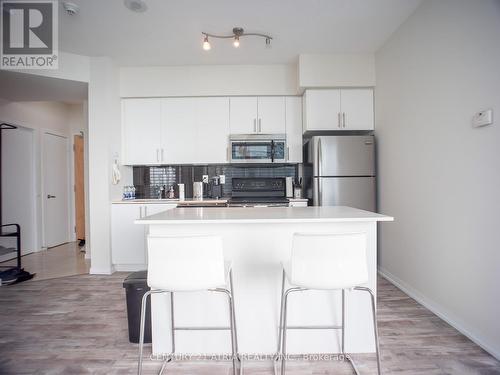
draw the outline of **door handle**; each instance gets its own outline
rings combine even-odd
[[[47,199],[57,198],[55,197],[57,196],[48,194],[47,197]]]

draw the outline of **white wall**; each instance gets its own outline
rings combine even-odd
[[[21,254],[24,255],[39,250],[37,222],[36,218],[37,210],[36,171],[35,166],[35,130],[18,126],[17,129],[2,130],[1,139],[1,159],[2,187],[1,191],[2,215],[2,224],[18,223],[21,227]],[[2,238],[1,245],[7,247],[15,247],[16,238]],[[15,257],[15,252],[0,257],[0,261],[11,259]]]
[[[151,97],[174,96],[214,96],[237,95],[297,95],[297,73],[295,65],[206,65],[204,66],[176,66],[154,67],[121,67],[120,72],[120,97]]]
[[[370,87],[375,86],[375,63],[373,54],[301,54],[299,57],[298,68],[299,86],[301,90],[308,88],[345,87]]]
[[[121,198],[122,184],[115,186],[111,185],[111,165],[114,155],[120,155],[121,135],[119,85],[119,75],[118,70],[109,58],[91,58],[90,65],[89,99],[88,106],[89,122],[88,137],[89,171],[89,195],[90,229],[91,267],[90,272],[94,274],[109,274],[113,272],[111,265],[111,244],[110,231],[111,221],[110,214],[111,208],[110,201]]]
[[[376,112],[379,161],[380,211],[395,216],[395,223],[381,226],[380,269],[411,295],[440,315],[500,359],[500,293],[498,287],[500,283],[500,120],[500,2],[495,0],[453,0],[429,1],[424,2],[376,54]],[[494,108],[496,120],[493,126],[477,129],[470,127],[473,113],[486,108]]]

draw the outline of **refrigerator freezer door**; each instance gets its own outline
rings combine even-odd
[[[339,205],[344,206],[348,206],[374,212],[376,208],[375,177],[313,177],[313,204],[316,206],[334,206]]]
[[[313,176],[329,177],[330,176],[375,176],[375,148],[373,136],[317,136],[312,137],[308,152],[308,162],[313,164]]]

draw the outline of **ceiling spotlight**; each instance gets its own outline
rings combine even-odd
[[[203,43],[203,49],[207,51],[211,49],[211,47],[210,43],[208,39],[208,35],[205,35],[205,37]]]
[[[266,47],[269,47],[272,39],[274,39],[269,35],[258,33],[245,33],[243,28],[239,27],[234,27],[231,35],[219,35],[203,32],[202,33],[203,37],[204,35],[203,49],[208,51],[211,47],[208,41],[208,37],[216,38],[221,39],[229,39],[229,38],[233,39],[233,46],[237,48],[240,46],[240,37],[247,36],[255,36],[265,38]]]
[[[124,4],[130,11],[141,13],[146,11],[147,10],[147,6],[145,2],[142,0],[124,0]]]

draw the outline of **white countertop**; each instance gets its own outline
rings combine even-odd
[[[202,200],[195,199],[191,198],[186,198],[185,200],[181,201],[177,198],[172,199],[144,199],[122,200],[116,200],[111,203],[114,204],[177,204],[181,202],[186,204],[206,203],[211,204],[227,203],[230,198],[224,198],[214,199],[206,198]],[[309,200],[305,198],[286,198],[291,202],[305,202]]]
[[[327,206],[319,207],[248,207],[242,208],[236,207],[220,208],[222,207],[198,208],[177,208],[143,218],[135,221],[136,224],[185,224],[216,223],[278,223],[301,222],[350,222],[373,221],[394,221],[393,217],[388,216],[344,206]]]
[[[208,203],[208,204],[227,203],[228,199],[223,198],[219,199],[211,199],[207,198],[202,200],[190,198],[185,198],[187,199],[181,201],[177,198],[172,199],[144,199],[122,200],[117,200],[112,202],[112,204],[177,204],[181,203],[185,204]]]

